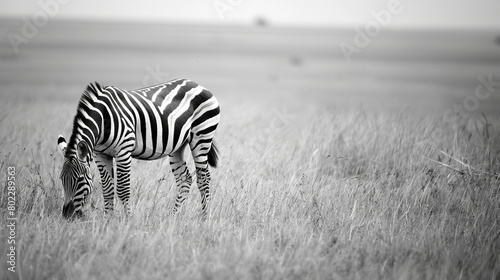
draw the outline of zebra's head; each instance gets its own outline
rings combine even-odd
[[[58,145],[61,152],[65,157],[64,164],[60,176],[64,191],[65,200],[62,213],[65,218],[80,217],[83,215],[82,209],[86,202],[93,188],[93,183],[90,169],[91,153],[87,144],[85,141],[80,141],[77,145],[75,155],[66,154],[67,144],[63,136],[59,136],[58,141]]]

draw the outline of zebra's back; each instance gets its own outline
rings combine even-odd
[[[180,79],[149,87],[128,91],[113,87],[106,87],[116,95],[116,99],[121,101],[121,111],[126,124],[133,130],[135,138],[135,146],[132,154],[134,158],[150,160],[160,158],[168,155],[182,147],[185,143],[191,141],[193,133],[215,129],[219,120],[219,105],[212,93],[195,82],[185,79]]]

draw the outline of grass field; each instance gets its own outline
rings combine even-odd
[[[0,177],[3,187],[0,193],[1,279],[498,279],[500,275],[500,141],[499,87],[468,116],[463,109],[449,117],[444,114],[473,95],[480,78],[492,74],[493,81],[500,80],[500,52],[491,33],[394,31],[383,34],[348,64],[338,49],[338,42],[353,39],[350,30],[298,30],[231,27],[208,27],[51,22],[15,54],[5,40],[0,47]],[[55,143],[59,133],[69,137],[78,99],[89,81],[131,88],[179,77],[188,77],[210,89],[220,101],[222,118],[216,136],[221,152],[220,168],[213,170],[211,211],[206,221],[200,220],[200,195],[195,185],[178,216],[171,216],[176,192],[168,161],[132,162],[132,216],[126,220],[119,202],[115,214],[104,218],[99,176],[93,167],[95,188],[83,219],[67,222],[61,215],[63,196],[59,175],[63,160]],[[16,200],[16,274],[8,271],[9,238],[7,167],[15,167]],[[21,29],[19,21],[5,21],[1,31]]]

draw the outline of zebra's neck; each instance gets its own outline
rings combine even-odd
[[[72,134],[69,140],[68,146],[67,147],[65,156],[66,158],[71,157],[77,157],[77,146],[81,141],[85,141],[88,147],[90,152],[93,152],[98,136],[93,136],[95,135],[91,128],[84,123],[86,122],[81,122],[80,120],[76,120],[75,116],[75,122]]]
[[[92,110],[95,101],[98,97],[98,93],[102,91],[100,84],[94,83],[96,84],[90,84],[82,96],[79,103],[76,114],[73,121],[73,129],[67,148],[65,156],[68,157],[77,155],[77,146],[80,141],[85,141],[87,144],[90,151],[92,153],[99,138],[102,124],[102,119],[96,111]]]

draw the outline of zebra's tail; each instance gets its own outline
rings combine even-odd
[[[213,167],[216,168],[218,163],[219,153],[218,149],[215,142],[213,141],[212,140],[211,148],[208,153],[208,164]]]

